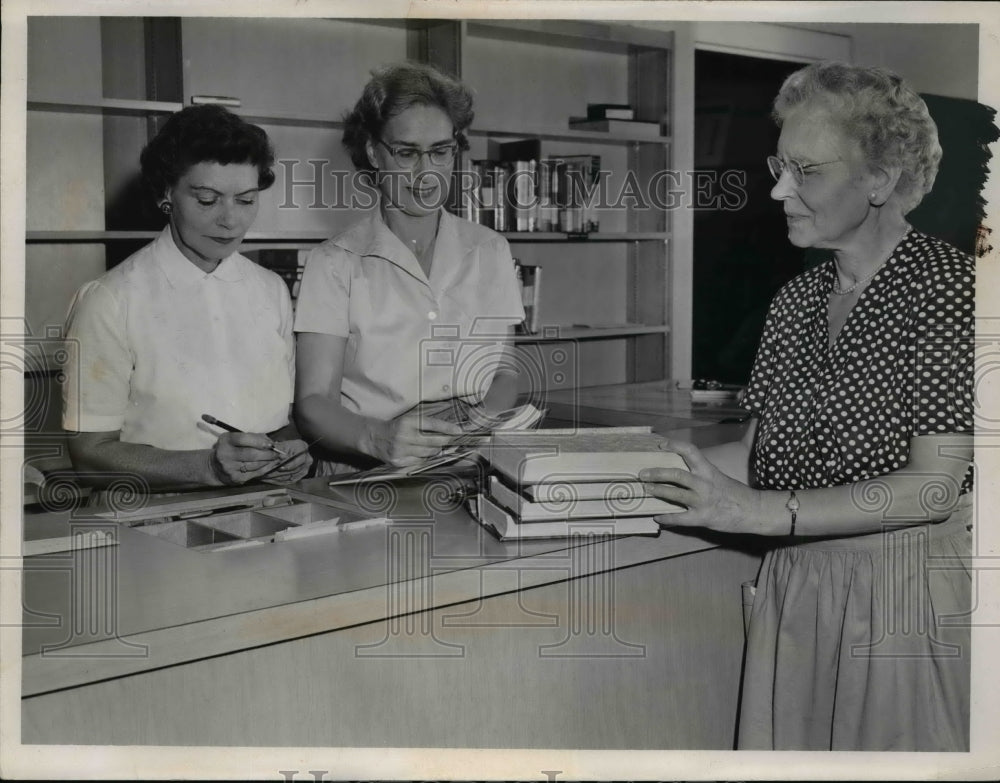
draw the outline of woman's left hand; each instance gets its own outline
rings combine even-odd
[[[301,440],[278,441],[274,445],[287,456],[278,458],[277,466],[273,471],[266,474],[266,479],[283,483],[289,483],[297,481],[305,477],[313,461],[309,451],[308,444]]]
[[[680,455],[690,470],[675,468],[646,468],[638,476],[652,496],[687,507],[685,511],[657,516],[657,522],[665,527],[702,527],[723,532],[742,533],[763,533],[761,522],[761,493],[725,475],[706,459],[697,447],[682,441],[664,440],[660,445],[661,450],[672,451]]]

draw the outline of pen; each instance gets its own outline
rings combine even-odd
[[[216,426],[231,433],[243,433],[244,431],[239,429],[208,414],[202,414],[202,420],[211,425]],[[273,443],[268,448],[283,457],[288,456]]]

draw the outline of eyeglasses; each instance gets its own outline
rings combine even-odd
[[[830,161],[805,164],[793,159],[786,161],[776,156],[768,156],[767,160],[767,164],[771,174],[776,181],[780,180],[781,175],[787,170],[792,174],[793,179],[799,187],[803,184],[806,172],[814,168],[836,162],[840,162],[840,159]]]
[[[423,156],[427,156],[431,164],[435,166],[444,166],[450,164],[454,159],[458,144],[454,142],[434,146],[427,150],[420,150],[418,147],[391,145],[378,138],[378,143],[385,147],[398,165],[404,169],[412,169],[416,167]]]

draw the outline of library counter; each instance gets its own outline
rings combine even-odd
[[[456,480],[432,479],[397,486],[372,485],[359,496],[327,487],[324,479],[307,480],[290,489],[260,487],[204,494],[212,517],[191,518],[206,508],[184,512],[159,525],[135,525],[98,518],[89,510],[26,517],[26,537],[48,541],[83,529],[85,540],[99,543],[104,530],[116,543],[25,557],[21,740],[25,743],[286,746],[691,749],[729,749],[733,744],[743,637],[740,583],[753,578],[760,559],[751,551],[722,547],[708,537],[662,531],[658,537],[501,542],[473,521],[452,495]],[[353,515],[387,520],[322,534],[261,543],[243,539],[277,530],[297,515]]]

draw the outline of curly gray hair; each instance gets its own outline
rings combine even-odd
[[[788,116],[804,106],[826,110],[850,139],[858,144],[864,157],[871,166],[899,167],[902,172],[895,189],[905,214],[916,207],[933,186],[942,154],[936,126],[920,96],[897,75],[881,68],[855,66],[839,62],[822,62],[812,64],[793,73],[785,80],[774,102],[773,116],[779,127]]]

